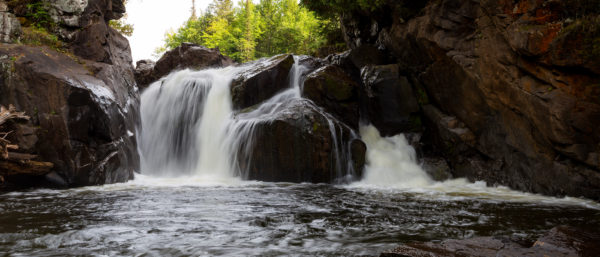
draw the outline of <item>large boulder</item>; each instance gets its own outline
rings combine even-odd
[[[576,10],[566,1],[470,1],[444,0],[440,1],[427,1],[427,6],[415,5],[410,15],[401,15],[404,10],[411,9],[410,1],[388,1],[378,10],[345,14],[342,21],[347,42],[355,50],[366,44],[371,44],[395,57],[399,71],[418,93],[419,103],[434,106],[423,111],[422,122],[426,125],[424,139],[426,155],[445,157],[455,176],[509,186],[515,189],[546,194],[579,196],[600,199],[600,132],[596,128],[600,119],[600,98],[598,54],[593,46],[600,34],[597,24],[598,9],[578,5]],[[375,123],[390,112],[371,112],[370,119]],[[401,125],[390,125],[392,134],[401,131]]]
[[[11,45],[1,45],[0,50],[0,104],[7,106],[11,104],[31,117],[31,125],[36,128],[34,146],[27,146],[23,149],[29,153],[38,155],[40,159],[54,164],[54,170],[67,185],[74,186],[95,185],[107,183],[123,182],[133,178],[133,172],[139,166],[134,134],[137,118],[137,109],[138,93],[131,72],[104,63],[86,62],[81,64],[72,58],[45,47],[34,47]]]
[[[400,75],[398,64],[374,66],[369,65],[364,67],[361,72],[362,81],[364,86],[364,104],[366,107],[365,115],[368,119],[380,132],[384,136],[392,136],[411,129],[414,125],[411,117],[419,112],[419,106],[411,85],[406,77]]]
[[[266,181],[327,183],[336,182],[336,179],[353,179],[360,178],[365,161],[366,145],[355,136],[351,129],[328,114],[323,112],[309,100],[293,98],[279,106],[273,115],[265,117],[259,121],[251,113],[239,114],[237,118],[242,120],[249,119],[253,127],[251,138],[248,142],[253,144],[249,147],[242,147],[241,156],[238,160],[245,179]]]
[[[236,63],[228,57],[222,55],[218,48],[212,49],[190,43],[184,43],[179,46],[166,52],[156,63],[146,60],[138,61],[135,73],[136,80],[141,87],[146,87],[153,82],[170,73],[175,70],[190,69],[201,70],[199,69],[226,67]]]
[[[311,100],[318,105],[323,107],[328,112],[334,115],[339,119],[354,129],[358,129],[359,117],[358,98],[359,84],[357,83],[339,67],[332,65],[328,65],[318,69],[306,77],[302,91],[302,96]]]
[[[262,59],[258,61],[250,63],[250,68],[246,69],[235,78],[233,80],[231,84],[231,92],[233,108],[238,110],[250,107],[270,98],[278,92],[290,87],[290,80],[289,73],[295,61],[293,55],[283,54],[266,59]]]

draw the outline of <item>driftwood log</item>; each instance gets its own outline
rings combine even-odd
[[[18,144],[14,144],[6,139],[13,131],[4,131],[6,129],[4,125],[11,121],[16,122],[29,120],[30,117],[23,112],[18,112],[14,106],[11,105],[7,108],[0,106],[0,184],[4,183],[5,177],[17,175],[31,175],[36,176],[48,174],[54,165],[48,162],[35,161],[36,155],[13,152],[19,149]]]

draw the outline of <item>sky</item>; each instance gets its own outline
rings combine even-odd
[[[128,37],[132,51],[133,62],[143,59],[157,59],[153,56],[154,50],[162,45],[165,33],[171,29],[177,29],[190,17],[191,13],[192,0],[129,0],[126,5],[127,13],[127,23],[133,24],[134,31],[131,37]],[[206,9],[211,0],[196,0],[196,9],[197,11]]]

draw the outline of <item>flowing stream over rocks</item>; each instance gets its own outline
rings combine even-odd
[[[367,164],[361,180],[352,169],[341,169],[349,161],[347,145],[334,143],[332,147],[335,156],[337,184],[276,183],[247,180],[249,162],[253,162],[252,144],[259,144],[254,135],[260,124],[283,112],[290,111],[284,107],[293,101],[309,101],[301,98],[303,66],[294,64],[289,76],[290,86],[261,104],[242,111],[233,111],[230,93],[230,83],[237,74],[244,72],[247,66],[197,71],[186,70],[175,72],[153,84],[143,93],[141,103],[142,129],[138,131],[139,149],[142,156],[141,174],[137,174],[135,180],[126,183],[64,190],[41,189],[0,195],[0,251],[10,256],[169,256],[232,255],[236,256],[313,255],[375,255],[404,242],[501,235],[533,240],[556,225],[600,227],[600,203],[576,198],[555,198],[513,191],[503,187],[486,187],[484,182],[470,183],[463,179],[434,182],[418,164],[415,153],[402,134],[384,139],[373,126],[361,126],[360,136],[367,146]],[[332,117],[327,116],[332,138],[352,138],[360,135],[344,135]]]

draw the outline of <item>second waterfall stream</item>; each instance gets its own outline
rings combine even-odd
[[[200,181],[233,183],[245,178],[245,170],[237,165],[237,158],[252,158],[253,154],[248,146],[255,143],[253,137],[257,122],[269,122],[269,117],[280,111],[280,106],[294,99],[300,99],[306,68],[299,64],[298,57],[294,57],[295,62],[289,73],[289,86],[241,117],[232,107],[230,88],[233,79],[252,67],[252,65],[195,71],[189,70],[176,71],[154,83],[143,92],[141,100],[141,130],[138,137],[139,147],[142,158],[142,174],[161,177],[193,177]],[[364,183],[387,184],[409,183],[416,186],[430,181],[427,175],[417,164],[414,151],[401,136],[390,139],[380,138],[376,129],[371,126],[361,127],[361,134],[368,147],[367,157],[368,161]],[[342,136],[329,115],[331,119],[327,121],[334,144],[332,148],[338,169],[336,176],[340,179],[351,177],[353,171],[341,170],[341,163],[350,162],[345,146],[336,143]],[[342,181],[353,181],[361,178],[354,177]]]

